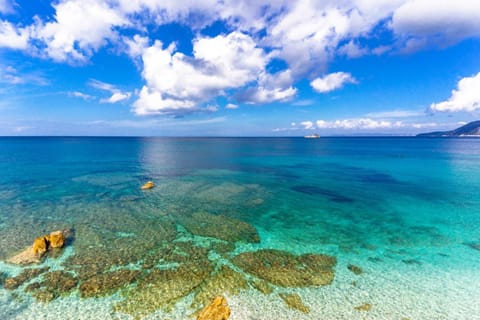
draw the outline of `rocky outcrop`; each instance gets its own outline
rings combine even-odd
[[[48,238],[49,246],[52,248],[60,248],[64,246],[65,242],[65,231],[55,231],[50,234]]]
[[[20,265],[26,265],[30,264],[39,263],[44,255],[52,248],[62,248],[65,244],[66,238],[66,234],[70,234],[70,230],[60,230],[52,232],[48,235],[42,236],[35,239],[31,247],[26,248],[25,250],[7,260],[8,264],[9,263]]]
[[[197,320],[226,320],[229,318],[231,311],[227,303],[226,299],[222,296],[218,296],[198,314]]]
[[[151,181],[148,181],[148,182],[144,184],[141,188],[141,190],[147,190],[152,188],[156,185]]]

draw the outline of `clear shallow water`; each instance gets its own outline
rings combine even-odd
[[[72,228],[75,235],[64,250],[48,256],[38,267],[48,266],[49,270],[28,280],[16,289],[6,289],[0,285],[0,316],[9,319],[53,319],[63,314],[73,319],[128,319],[133,316],[155,319],[187,319],[213,295],[224,294],[232,309],[231,319],[480,319],[480,250],[474,248],[480,243],[480,140],[467,139],[371,138],[191,138],[0,138],[0,260],[5,260],[32,243],[34,238],[57,229]],[[324,254],[337,257],[331,284],[286,286],[236,262],[239,254],[274,248],[287,260],[305,253]],[[310,311],[306,313],[288,306],[279,295],[296,293]],[[25,269],[0,262],[2,279],[19,275]],[[140,191],[139,186],[152,179],[157,187],[148,191]],[[48,282],[51,272],[64,270],[63,278]],[[346,268],[350,264],[360,267],[364,273],[357,275]],[[65,286],[65,273],[75,280],[75,286]],[[270,290],[258,290],[258,282],[266,283]],[[372,305],[369,311],[354,309],[365,304]],[[280,277],[293,277],[288,267]],[[256,263],[271,265],[259,256]]]

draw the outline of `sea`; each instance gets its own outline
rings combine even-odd
[[[217,296],[226,297],[232,320],[289,319],[480,320],[480,139],[395,137],[249,138],[75,137],[1,137],[0,142],[0,319],[195,319],[199,311]],[[66,230],[66,245],[60,249],[51,248],[37,264],[21,265],[9,264],[8,259],[31,246],[34,240],[57,230]],[[147,190],[140,189],[149,180],[156,186]]]

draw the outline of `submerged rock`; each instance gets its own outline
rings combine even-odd
[[[206,256],[204,257],[198,257],[197,260],[186,263],[171,269],[152,269],[150,273],[139,281],[136,287],[130,288],[123,293],[125,300],[115,305],[114,310],[120,312],[130,314],[137,318],[140,318],[153,312],[160,309],[168,311],[172,308],[174,304],[184,297],[190,294],[204,282],[209,276],[213,270],[213,266]]]
[[[174,223],[160,219],[150,219],[140,220],[131,215],[119,213],[117,216],[93,223],[87,223],[77,224],[75,228],[75,255],[68,257],[63,264],[66,270],[74,271],[80,281],[84,281],[101,274],[108,273],[111,269],[137,263],[148,258],[150,253],[160,248],[166,243],[170,243],[175,238],[176,230]],[[118,236],[118,232],[128,230],[136,235],[126,238]],[[153,267],[156,263],[155,259],[160,257],[152,257],[149,261],[149,266]],[[126,225],[120,231],[118,225]]]
[[[201,311],[197,317],[197,320],[226,320],[229,318],[231,311],[227,303],[226,299],[222,296],[218,296],[208,305]]]
[[[254,252],[245,252],[235,256],[232,260],[233,263],[247,272],[257,277],[277,285],[285,287],[296,287],[321,286],[330,284],[334,278],[334,268],[336,264],[336,258],[327,255],[315,254],[294,255],[289,252],[271,249],[265,249]]]
[[[60,294],[69,293],[72,289],[76,288],[78,281],[73,275],[67,272],[63,271],[53,271],[43,275],[43,281],[39,284],[49,290]]]
[[[7,262],[12,264],[21,265],[26,265],[39,263],[41,261],[39,257],[34,252],[32,248],[33,247],[29,247],[24,250],[16,255],[8,259]]]
[[[356,305],[355,310],[362,311],[370,311],[372,307],[372,304],[368,303],[366,303],[359,306],[357,306]]]
[[[241,241],[249,243],[259,243],[260,239],[257,230],[251,225],[245,222],[232,218],[220,215],[216,215],[203,212],[197,212],[190,216],[178,216],[179,222],[191,233],[196,235],[215,238],[231,242]]]
[[[294,294],[280,293],[279,295],[282,300],[291,308],[300,311],[304,313],[308,313],[310,312],[310,308],[304,304],[301,298],[298,294]]]
[[[48,271],[49,267],[44,267],[42,268],[31,268],[25,269],[18,275],[14,277],[8,278],[5,279],[4,285],[5,289],[9,290],[13,290],[16,289],[23,284],[33,279],[39,275]]]
[[[362,268],[359,267],[355,265],[351,264],[350,264],[347,266],[348,270],[349,270],[355,274],[358,275],[362,274],[363,272]]]
[[[1,272],[0,273],[0,286],[3,286],[6,278],[7,278],[7,275],[5,273]]]
[[[478,250],[480,250],[480,243],[470,242],[466,242],[468,243],[463,243],[473,249]]]
[[[270,294],[273,292],[273,288],[268,282],[261,280],[255,280],[251,282],[251,285],[256,289],[262,293],[266,295]]]
[[[205,280],[205,281],[199,288],[195,295],[193,305],[200,306],[204,305],[220,294],[225,294],[229,296],[236,295],[243,289],[248,289],[248,284],[244,276],[240,273],[235,271],[228,266],[222,265],[214,275]]]
[[[115,291],[132,283],[135,282],[141,273],[141,271],[135,270],[130,270],[122,269],[124,270],[119,270],[102,274],[92,277],[85,281],[80,285],[80,295],[85,298],[88,297],[98,297],[103,296],[114,293]]]

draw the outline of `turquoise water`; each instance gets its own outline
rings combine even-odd
[[[225,295],[232,311],[230,319],[480,319],[480,139],[368,138],[0,138],[0,261],[0,313],[2,319],[56,319],[60,314],[72,319],[188,319],[214,295]],[[311,253],[336,257],[333,281],[325,285],[306,284],[287,287],[236,262],[236,256],[263,249],[275,249],[286,257]],[[4,261],[33,243],[34,238],[59,229],[71,229],[73,234],[64,249],[47,255],[40,264],[26,267],[15,266]],[[31,267],[49,267],[48,271],[29,278],[16,289],[6,288],[6,280]],[[63,271],[74,280],[74,285],[66,287],[46,280],[55,271]],[[297,294],[308,311],[290,306],[280,297],[285,294]],[[151,179],[157,186],[142,192],[140,186]],[[349,264],[361,267],[361,275],[348,270]],[[266,283],[270,290],[258,290],[258,281]],[[280,277],[293,277],[286,268]],[[258,264],[270,264],[259,256]]]

